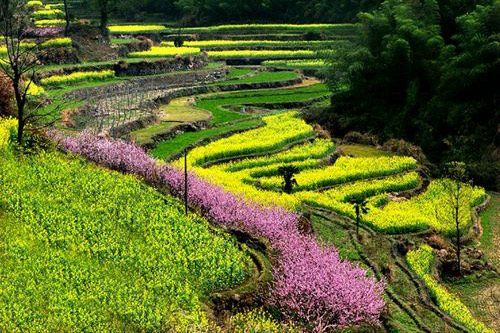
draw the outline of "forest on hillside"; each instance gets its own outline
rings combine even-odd
[[[185,23],[191,25],[198,25],[221,24],[250,21],[255,22],[324,23],[350,22],[356,19],[357,14],[361,11],[371,10],[380,4],[382,0],[364,0],[360,1],[350,0],[238,0],[149,0],[138,1],[134,0],[106,0],[110,6],[116,6],[115,14],[119,17],[132,21],[154,17],[163,19],[167,18],[175,21],[182,17]],[[82,8],[92,8],[92,3],[98,3],[103,1],[84,0]]]
[[[430,160],[437,164],[458,160],[467,162],[476,182],[491,188],[499,188],[500,162],[499,136],[500,128],[500,92],[498,81],[500,74],[500,0],[439,0],[407,1],[387,0],[375,11],[359,14],[361,36],[358,42],[335,54],[331,60],[332,65],[326,75],[335,93],[332,99],[332,107],[321,113],[319,121],[327,125],[334,133],[341,134],[352,130],[375,133],[385,139],[404,139],[422,148]]]

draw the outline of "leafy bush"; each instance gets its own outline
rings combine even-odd
[[[11,80],[4,74],[0,74],[0,117],[10,116],[13,109],[13,102],[14,92],[12,87]]]
[[[352,143],[377,146],[379,143],[379,139],[377,136],[367,133],[362,134],[362,133],[354,131],[348,133],[344,136],[344,140],[351,143]],[[402,155],[405,156],[412,156],[410,155]]]
[[[399,140],[395,139],[391,139],[384,143],[383,147],[384,149],[395,153],[402,156],[410,156],[416,159],[420,163],[424,165],[428,165],[429,161],[421,148],[406,141],[401,139]]]
[[[37,53],[38,60],[43,64],[72,64],[79,63],[79,59],[77,55],[75,50],[71,48],[59,48],[51,48]]]
[[[407,257],[407,261],[410,266],[421,279],[422,279],[436,301],[439,307],[441,308],[451,316],[473,332],[484,333],[493,333],[494,331],[479,321],[475,319],[469,309],[460,301],[459,297],[449,292],[446,288],[439,284],[437,280],[433,278],[431,271],[432,264],[434,260],[433,251],[431,247],[425,244],[423,244],[416,250],[408,252]]]
[[[322,38],[321,34],[319,32],[315,31],[308,31],[303,35],[303,39],[306,41],[314,41],[321,40]]]

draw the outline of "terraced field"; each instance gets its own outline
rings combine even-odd
[[[56,124],[49,135],[61,151],[52,150],[23,157],[16,155],[12,138],[15,121],[0,119],[0,236],[1,258],[0,330],[42,331],[49,330],[228,331],[232,322],[243,318],[256,327],[275,327],[266,331],[326,331],[336,329],[355,331],[491,332],[492,318],[466,307],[473,303],[465,290],[437,277],[435,263],[438,253],[427,245],[429,238],[452,242],[458,231],[445,203],[451,180],[430,178],[418,160],[374,147],[332,139],[328,133],[302,119],[302,111],[313,104],[335,98],[328,86],[310,75],[327,66],[321,55],[324,50],[333,51],[356,33],[351,25],[241,25],[186,28],[184,46],[174,47],[175,30],[160,24],[110,25],[113,47],[123,48],[117,60],[85,63],[48,64],[34,77],[30,95],[44,101],[42,111],[50,111]],[[485,251],[491,251],[492,227],[482,234],[476,210],[490,198],[483,188],[462,184],[467,201],[459,210],[459,234],[471,244],[483,238]],[[38,26],[61,26],[59,8],[43,7],[36,1],[33,14]],[[322,32],[322,40],[310,42],[301,37],[308,32]],[[155,42],[144,46],[142,35],[154,34]],[[73,48],[71,40],[61,40],[54,47]],[[283,173],[293,168],[290,190]],[[366,210],[358,215],[360,202]]]

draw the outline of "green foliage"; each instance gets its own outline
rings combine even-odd
[[[18,159],[7,152],[0,152],[0,209],[12,217],[2,221],[0,232],[0,276],[0,331],[126,331],[185,330],[188,324],[191,328],[207,323],[200,304],[209,293],[241,283],[248,273],[248,259],[227,235],[212,232],[207,221],[193,215],[185,217],[178,202],[144,185],[134,177],[99,169],[78,159],[64,158],[59,153],[43,153],[37,156]]]
[[[480,160],[487,156],[497,156],[482,162],[499,167],[497,126],[500,121],[499,94],[497,82],[500,72],[500,0],[468,1],[426,0],[418,2],[409,1],[387,0],[376,11],[360,14],[362,37],[358,43],[347,46],[332,55],[329,61],[333,64],[328,74],[328,81],[336,92],[331,108],[323,118],[332,132],[341,134],[351,130],[376,133],[384,138],[404,139],[422,147],[431,160],[436,162],[456,160]]]
[[[243,0],[234,1],[230,0],[166,0],[162,1],[152,0],[122,0],[115,10],[114,14],[129,21],[143,20],[151,16],[163,20],[167,17],[177,20],[182,17],[181,26],[187,24],[198,26],[223,23],[244,22],[259,22],[263,20],[274,22],[290,22],[313,23],[323,22],[327,23],[352,22],[359,11],[371,10],[381,3],[381,0],[366,0],[362,1],[348,0]],[[92,1],[97,2],[103,0],[84,0],[80,6],[84,11],[87,3]],[[94,7],[95,9],[99,9],[98,5]]]
[[[226,110],[225,107],[229,106],[258,104],[261,103],[278,103],[301,102],[306,101],[309,99],[317,98],[330,95],[324,85],[320,84],[318,85],[310,86],[293,89],[282,89],[259,91],[246,91],[213,95],[208,98],[202,99],[197,102],[195,106],[202,109],[209,110],[213,115],[213,122],[214,124],[245,118],[249,116],[243,114]],[[225,84],[226,82],[221,83]]]
[[[281,71],[283,72],[277,71],[279,72],[262,72],[244,79],[236,79],[232,80],[224,81],[220,84],[231,84],[252,83],[273,82],[280,81],[284,81],[291,80],[295,79],[299,77],[297,73],[293,72]]]

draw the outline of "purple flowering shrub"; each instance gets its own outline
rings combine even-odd
[[[277,207],[267,207],[246,201],[241,197],[231,193],[193,174],[188,175],[190,205],[198,208],[202,215],[216,222],[222,227],[245,232],[257,237],[266,238],[277,255],[274,261],[273,278],[270,288],[269,304],[279,309],[288,319],[305,324],[315,331],[323,331],[332,328],[365,324],[379,325],[379,317],[385,306],[383,295],[384,284],[371,277],[367,277],[367,272],[349,262],[342,261],[335,247],[320,246],[312,237],[300,233],[298,227],[299,215]],[[57,137],[61,147],[69,152],[81,155],[97,163],[112,169],[141,176],[150,182],[160,182],[170,188],[174,195],[184,196],[184,176],[183,172],[168,165],[157,166],[154,160],[143,150],[135,145],[123,142],[97,138],[84,134],[77,137]]]
[[[59,36],[64,32],[64,28],[62,27],[39,27],[35,28],[30,28],[26,30],[27,35],[40,38],[51,38]]]

